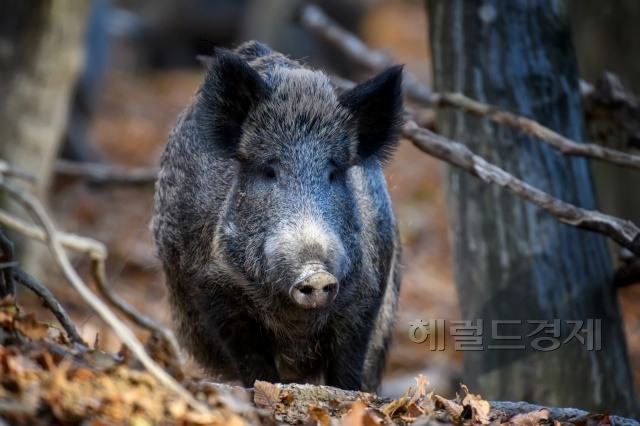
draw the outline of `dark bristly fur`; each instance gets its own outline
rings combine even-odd
[[[400,278],[399,263],[400,250],[395,221],[381,167],[397,145],[402,114],[401,67],[393,67],[337,97],[324,73],[311,70],[255,41],[240,45],[234,52],[218,49],[210,60],[203,84],[177,121],[164,150],[156,190],[156,213],[152,224],[159,257],[163,263],[173,317],[179,339],[196,360],[211,373],[252,386],[255,379],[271,381],[317,381],[347,389],[377,390],[381,379],[396,308]],[[293,286],[313,266],[339,282],[337,294],[326,307],[306,308],[289,295]]]

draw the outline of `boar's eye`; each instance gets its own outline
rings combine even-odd
[[[261,173],[264,179],[267,180],[273,181],[277,180],[277,174],[275,170],[272,166],[267,165],[262,168]]]
[[[329,177],[329,182],[331,183],[335,182],[338,176],[338,173],[336,169],[332,169],[330,172]]]

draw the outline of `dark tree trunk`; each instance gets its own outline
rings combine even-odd
[[[607,246],[600,236],[563,225],[549,215],[494,186],[489,186],[461,171],[452,168],[447,171],[449,220],[452,239],[454,272],[464,319],[485,319],[484,350],[464,352],[466,382],[488,399],[526,400],[534,403],[576,407],[625,415],[635,415],[636,401],[617,299],[611,286],[612,272]],[[435,90],[461,92],[471,97],[532,118],[573,139],[582,140],[582,119],[575,57],[561,1],[511,0],[426,0],[429,19]],[[563,157],[542,144],[522,134],[458,111],[447,111],[439,114],[438,129],[445,136],[466,143],[472,150],[531,184],[561,199],[590,209],[596,207],[587,163],[581,159]],[[589,350],[575,338],[553,351],[537,351],[531,345],[531,339],[551,335],[540,333],[520,342],[492,339],[491,321],[499,319],[523,321],[521,326],[500,326],[499,335],[519,335],[533,330],[526,320],[561,320],[563,341],[573,328],[564,320],[601,319],[602,350]],[[526,344],[523,350],[488,349],[489,345]]]

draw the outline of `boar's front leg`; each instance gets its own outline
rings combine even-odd
[[[362,384],[364,365],[370,332],[365,328],[354,328],[347,330],[340,330],[334,334],[333,341],[328,359],[326,378],[327,385],[336,387],[347,390],[361,390]]]
[[[227,322],[224,328],[221,332],[224,342],[226,351],[238,370],[239,377],[245,387],[253,387],[255,381],[258,380],[276,383],[280,381],[280,379],[273,355],[269,351],[270,345],[264,338],[264,331],[260,329],[259,325],[247,318],[243,319],[237,318]]]
[[[209,312],[207,324],[209,330],[215,331],[216,346],[220,347],[224,359],[216,361],[215,369],[227,376],[235,376],[241,380],[244,386],[251,388],[256,380],[278,383],[280,379],[268,338],[264,329],[253,319],[240,312],[231,300],[221,298],[208,307],[207,312]]]

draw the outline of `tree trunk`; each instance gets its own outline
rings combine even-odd
[[[0,111],[0,158],[34,173],[38,179],[36,190],[38,196],[45,200],[66,122],[70,96],[82,59],[82,43],[88,0],[0,0]],[[39,246],[18,244],[22,248],[21,267],[36,275],[43,275],[36,270],[43,264],[37,250]],[[2,204],[7,208],[7,201],[3,200]]]
[[[461,171],[451,168],[447,172],[448,206],[453,253],[453,265],[463,319],[484,319],[483,351],[464,351],[465,374],[464,382],[488,399],[526,400],[533,403],[575,407],[632,416],[636,414],[636,401],[617,299],[611,286],[612,272],[607,246],[600,236],[563,225],[550,215],[494,186],[489,186]],[[508,0],[427,0],[435,90],[461,92],[471,97],[532,118],[572,139],[581,140],[583,135],[576,63],[562,1]],[[459,111],[446,111],[439,114],[438,129],[445,136],[465,143],[475,152],[529,183],[561,199],[589,209],[596,208],[588,164],[582,159],[565,157],[527,136]],[[601,319],[601,350],[590,350],[576,338],[562,344],[574,327],[565,320]],[[527,320],[561,320],[560,348],[552,351],[534,350],[532,339],[552,336],[543,332],[527,337],[536,327]],[[499,326],[497,336],[524,336],[521,341],[494,339],[493,320],[514,320],[522,323]],[[525,349],[491,349],[488,345],[524,345]]]

